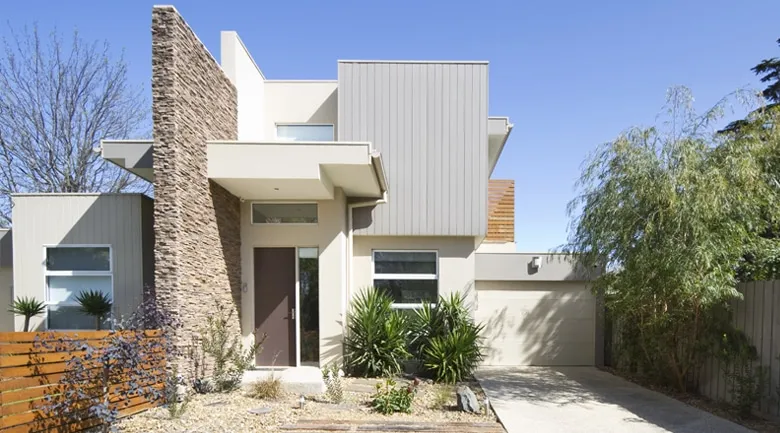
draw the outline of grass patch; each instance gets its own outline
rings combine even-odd
[[[434,388],[434,394],[430,406],[431,409],[439,410],[443,410],[450,407],[452,405],[454,393],[454,387],[451,385],[441,384],[443,385],[436,385]]]
[[[281,382],[278,378],[273,375],[269,376],[269,377],[256,381],[250,385],[246,395],[252,398],[264,400],[278,400],[284,395]]]

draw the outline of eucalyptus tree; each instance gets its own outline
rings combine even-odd
[[[621,330],[621,352],[637,368],[656,379],[684,389],[686,375],[714,351],[724,332],[729,330],[729,302],[738,297],[736,272],[748,250],[759,255],[777,250],[777,239],[760,238],[759,231],[778,217],[778,196],[766,167],[779,142],[774,119],[756,119],[738,133],[719,133],[715,127],[730,97],[702,115],[693,110],[693,98],[686,87],[669,90],[665,114],[658,126],[629,129],[599,148],[589,159],[577,184],[578,194],[569,205],[571,220],[569,240],[564,250],[576,254],[585,265],[606,270],[593,279],[594,290],[605,293],[606,305]],[[756,110],[754,116],[768,116],[770,111]]]

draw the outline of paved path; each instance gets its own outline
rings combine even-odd
[[[534,367],[515,367],[511,368],[483,368],[476,376],[508,433],[534,432],[543,433],[559,432],[574,433],[658,433],[662,432],[681,433],[746,433],[752,430],[715,416],[592,367],[566,367],[556,368]]]
[[[289,433],[320,433],[343,432],[380,433],[392,432],[397,433],[414,433],[418,432],[433,433],[504,433],[502,426],[498,422],[484,423],[456,422],[430,422],[396,421],[389,420],[384,421],[337,420],[331,419],[301,419],[295,424],[281,426],[280,430]]]

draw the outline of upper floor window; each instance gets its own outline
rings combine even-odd
[[[334,126],[330,124],[276,124],[276,133],[277,139],[293,141],[334,141]]]
[[[382,251],[374,250],[373,255],[373,283],[375,287],[388,293],[394,301],[394,308],[416,308],[425,303],[436,303],[438,296],[438,259],[436,251]]]
[[[317,224],[318,220],[318,208],[316,203],[252,203],[252,224]]]
[[[110,245],[59,245],[45,247],[45,301],[47,308],[47,329],[95,329],[94,319],[81,312],[77,299],[80,293],[92,290],[104,293],[113,301],[113,279],[111,253]]]

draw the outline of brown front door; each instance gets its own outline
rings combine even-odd
[[[256,357],[257,366],[296,366],[296,360],[295,317],[294,312],[295,305],[296,261],[296,248],[254,248],[255,301],[255,325],[258,330],[258,336],[266,334],[267,336],[261,350]]]

